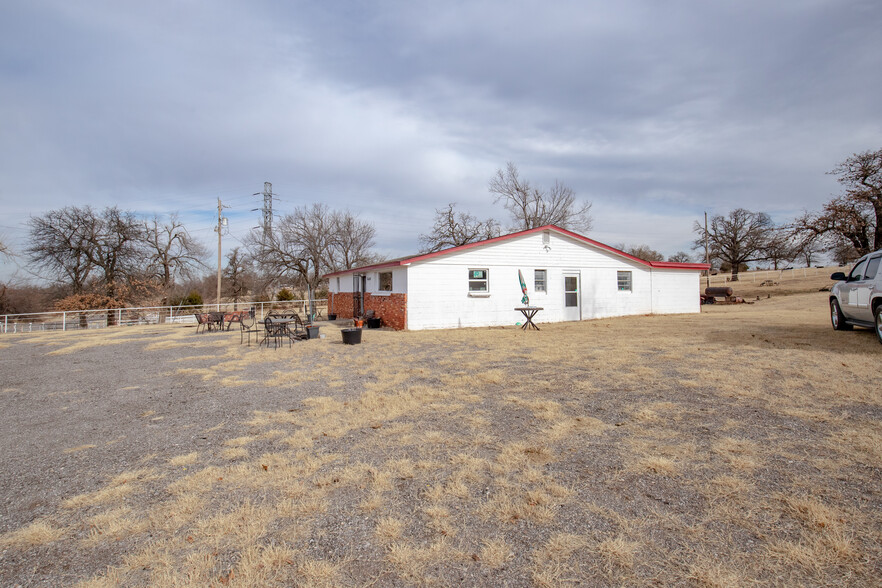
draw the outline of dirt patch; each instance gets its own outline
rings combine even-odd
[[[880,347],[870,331],[835,332],[829,327],[824,294],[785,297],[737,307],[706,307],[699,315],[638,317],[546,325],[538,333],[506,328],[419,332],[365,331],[362,346],[343,346],[335,326],[324,326],[326,337],[273,351],[240,346],[237,333],[200,334],[183,327],[134,327],[102,332],[16,335],[0,353],[0,499],[0,584],[105,586],[474,585],[769,584],[870,585],[882,575],[882,437],[879,432],[882,399],[877,380]]]

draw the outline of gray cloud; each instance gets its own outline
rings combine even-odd
[[[236,205],[229,213],[245,231],[257,201],[249,195],[269,179],[281,195],[280,208],[321,200],[335,207],[348,207],[378,224],[380,248],[392,256],[415,251],[417,235],[429,227],[433,209],[452,201],[480,216],[503,216],[485,189],[492,172],[510,159],[538,184],[560,179],[595,204],[595,237],[608,242],[645,243],[670,254],[689,245],[692,221],[705,210],[722,213],[737,205],[766,211],[783,221],[804,208],[816,208],[839,188],[825,172],[850,153],[877,147],[882,128],[876,102],[880,91],[882,9],[873,1],[817,1],[767,4],[736,2],[559,2],[293,2],[81,3],[54,2],[18,3],[0,9],[0,150],[0,192],[6,219],[0,231],[14,245],[21,244],[26,216],[68,204],[118,205],[148,212],[181,210],[194,230],[209,231],[218,195]]]

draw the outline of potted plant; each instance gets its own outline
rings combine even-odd
[[[341,330],[343,343],[352,345],[355,344],[360,344],[361,342],[362,328],[347,328]]]

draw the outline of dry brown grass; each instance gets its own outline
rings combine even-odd
[[[67,534],[66,530],[55,526],[51,521],[43,520],[37,520],[26,526],[16,530],[0,535],[0,545],[5,547],[30,548],[44,545],[59,540]]]
[[[823,293],[744,305],[705,308],[700,315],[637,317],[551,325],[529,334],[512,328],[413,333],[369,332],[362,347],[350,348],[325,340],[261,355],[219,338],[218,356],[196,355],[168,368],[182,377],[259,390],[263,385],[308,392],[290,406],[266,406],[244,422],[200,423],[197,431],[212,432],[219,440],[214,446],[180,447],[143,468],[118,474],[94,491],[60,501],[51,516],[0,536],[5,548],[26,554],[48,543],[78,552],[125,541],[131,552],[84,581],[83,586],[204,585],[228,586],[539,585],[870,585],[877,582],[882,565],[882,432],[882,395],[875,374],[880,349],[869,333],[834,333],[828,326]],[[172,332],[144,348],[170,349],[190,341]],[[264,365],[269,380],[249,384],[251,360]],[[305,353],[315,369],[301,369]]]

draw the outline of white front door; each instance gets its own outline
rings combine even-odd
[[[563,273],[564,281],[564,304],[563,321],[576,321],[581,320],[580,281],[580,274],[576,272]]]

